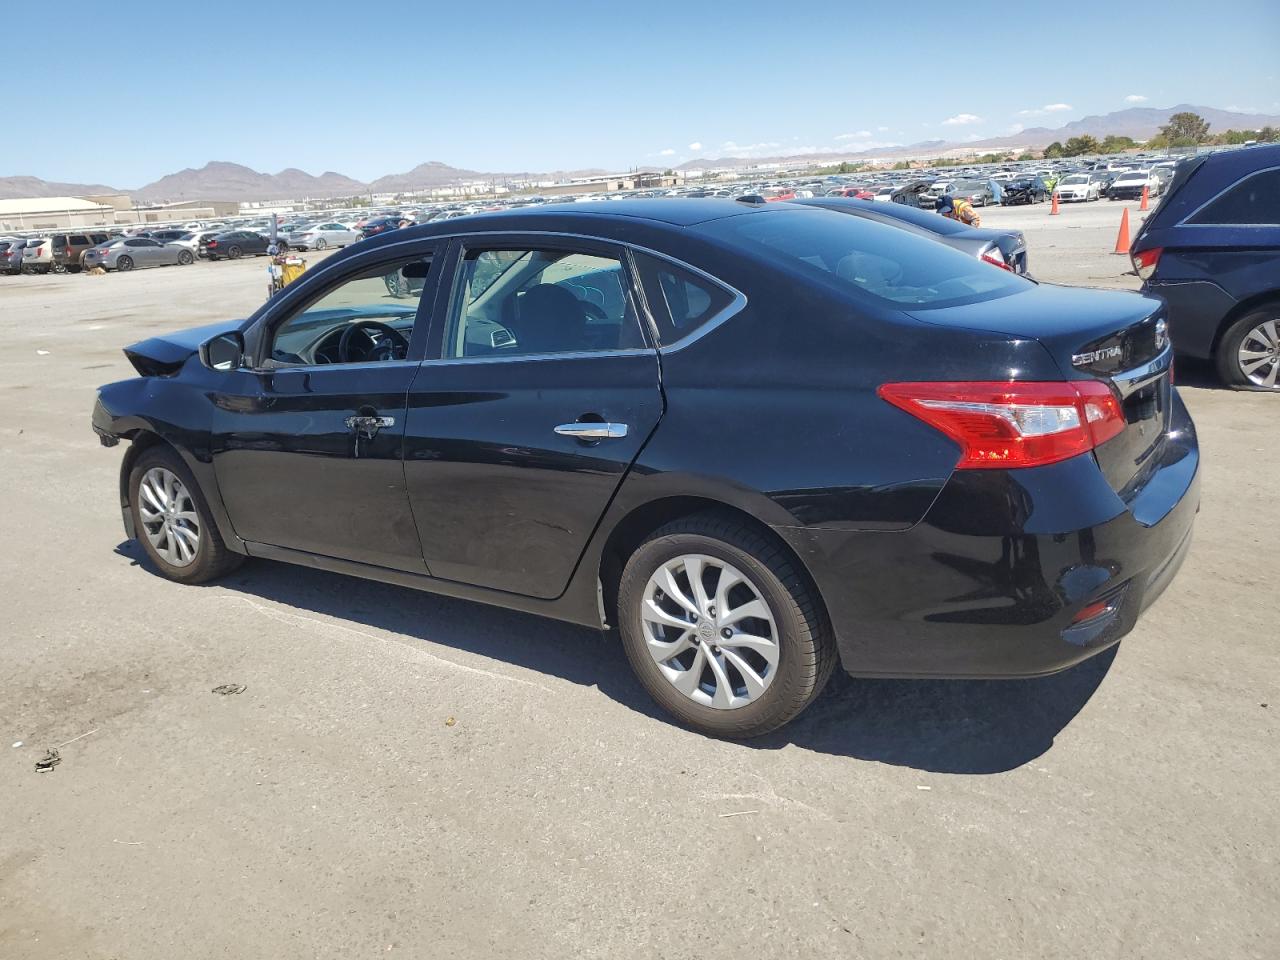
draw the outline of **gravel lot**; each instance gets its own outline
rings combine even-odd
[[[312,570],[253,561],[221,585],[182,588],[151,574],[122,534],[115,496],[120,451],[101,449],[87,422],[96,385],[132,375],[119,347],[152,333],[250,312],[266,294],[265,262],[261,260],[141,271],[128,275],[0,278],[0,392],[7,414],[0,426],[0,597],[0,958],[36,958],[587,957],[1273,958],[1280,938],[1275,550],[1280,538],[1276,396],[1219,389],[1202,369],[1179,367],[1184,395],[1199,424],[1204,458],[1203,505],[1191,554],[1176,582],[1117,651],[1052,679],[1020,682],[840,681],[784,734],[748,746],[717,742],[680,730],[654,714],[617,647],[590,631]],[[1102,201],[1049,218],[1047,206],[983,211],[985,224],[1027,228],[1033,272],[1047,280],[1135,287],[1125,258],[1110,255],[1122,204]],[[61,745],[62,764],[47,774],[32,769],[46,748]],[[240,695],[211,694],[223,682],[247,685]]]

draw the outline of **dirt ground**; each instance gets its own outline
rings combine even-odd
[[[184,588],[153,576],[123,537],[115,495],[120,450],[101,449],[88,424],[96,385],[132,375],[119,348],[148,334],[250,312],[266,295],[265,260],[89,276],[0,278],[0,482],[7,496],[0,520],[0,955],[4,960],[375,957],[676,957],[1275,958],[1280,935],[1275,550],[1279,542],[1277,396],[1224,390],[1191,364],[1178,371],[1203,444],[1203,505],[1191,554],[1176,581],[1118,650],[1051,679],[1020,682],[841,681],[784,733],[750,745],[722,743],[681,730],[655,714],[616,648],[589,630],[311,570],[253,561],[220,585]],[[1049,218],[1047,207],[985,211],[985,222],[1026,227],[1035,274],[1068,283],[1136,287],[1125,258],[1110,255],[1122,205],[1102,201]],[[51,773],[33,767],[50,746],[63,758]],[[242,694],[211,694],[222,683],[245,684]]]

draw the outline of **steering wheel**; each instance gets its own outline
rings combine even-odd
[[[409,342],[402,334],[385,323],[369,320],[364,320],[348,324],[342,334],[337,347],[339,362],[345,363],[380,360],[403,359],[407,356]],[[364,333],[371,345],[362,356],[352,356],[353,336],[358,331]],[[376,341],[369,335],[370,331],[381,334],[381,339]]]

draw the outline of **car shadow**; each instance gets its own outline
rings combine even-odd
[[[1042,755],[1094,694],[1116,656],[1114,648],[1060,674],[1040,679],[995,681],[881,680],[851,678],[838,669],[825,691],[805,713],[778,732],[744,744],[764,751],[792,745],[817,752],[941,773],[991,774],[1012,770]],[[648,717],[667,720],[634,677],[616,636],[527,614],[304,567],[255,559],[214,586],[293,608],[301,615],[327,615],[356,629],[367,627],[401,634],[408,642],[439,644],[595,688],[617,702]],[[117,546],[116,553],[154,573],[141,548],[131,540]]]

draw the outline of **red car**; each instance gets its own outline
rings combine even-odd
[[[834,196],[870,200],[874,198],[874,193],[866,188],[857,186],[845,186],[847,187],[838,188],[828,193],[827,196]]]

